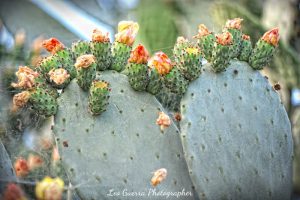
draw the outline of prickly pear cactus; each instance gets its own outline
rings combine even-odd
[[[180,122],[182,142],[191,178],[200,197],[205,199],[290,199],[291,195],[292,165],[293,146],[290,122],[278,95],[269,84],[267,79],[260,75],[257,71],[253,71],[249,65],[244,62],[232,61],[230,65],[225,72],[215,74],[209,64],[204,66],[201,76],[191,84],[181,102],[182,121]]]
[[[62,161],[73,185],[82,185],[77,188],[79,196],[84,199],[162,199],[162,196],[148,196],[149,189],[154,189],[158,191],[178,192],[184,190],[193,192],[181,145],[179,132],[174,124],[162,131],[155,122],[158,117],[158,112],[163,109],[154,96],[143,92],[135,92],[128,83],[126,76],[112,71],[101,72],[99,79],[104,80],[110,83],[112,88],[110,96],[109,104],[106,111],[99,116],[93,116],[89,113],[88,102],[88,94],[84,93],[74,81],[70,83],[70,85],[58,99],[59,109],[58,113],[56,114],[54,130],[62,159]],[[168,171],[168,177],[159,185],[155,188],[151,186],[150,181],[154,171],[161,168],[166,168]],[[133,192],[144,192],[146,196],[123,196],[122,191]],[[194,193],[193,196],[181,196],[182,199],[197,199]],[[122,194],[112,197],[108,195],[112,192],[119,192]]]

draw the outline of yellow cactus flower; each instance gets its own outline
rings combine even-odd
[[[62,179],[58,178],[45,177],[41,182],[38,182],[35,188],[35,193],[38,200],[61,200],[62,198],[62,193],[64,189],[64,183]]]

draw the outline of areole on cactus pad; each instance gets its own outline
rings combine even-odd
[[[290,125],[285,111],[275,90],[273,91],[267,80],[256,71],[268,65],[278,43],[279,36],[278,29],[269,30],[253,47],[250,38],[242,32],[242,19],[236,18],[227,22],[222,33],[216,34],[208,30],[205,25],[200,24],[195,44],[180,36],[174,47],[173,58],[160,51],[151,56],[142,44],[132,47],[140,26],[136,22],[124,21],[119,23],[115,41],[111,44],[108,34],[98,30],[93,31],[91,41],[81,41],[74,43],[70,49],[65,48],[63,44],[54,38],[45,41],[44,46],[51,54],[41,62],[37,68],[20,68],[17,74],[18,82],[12,85],[23,90],[14,96],[14,112],[29,105],[39,114],[47,116],[54,115],[55,119],[54,131],[62,161],[72,184],[81,184],[86,181],[87,187],[76,188],[81,199],[109,199],[110,190],[121,191],[125,189],[131,192],[149,192],[149,188],[162,192],[169,192],[175,195],[183,189],[189,193],[179,199],[289,199],[291,194],[291,177],[292,143]],[[130,199],[161,199],[167,196],[148,196],[135,196]],[[57,89],[63,89],[59,96],[52,93]],[[172,119],[173,110],[175,119],[180,121],[176,126]],[[117,196],[121,199],[129,199],[125,196]],[[205,59],[209,64],[203,65]]]

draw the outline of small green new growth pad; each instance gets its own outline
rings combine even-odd
[[[110,90],[108,82],[104,81],[95,80],[92,84],[89,91],[89,108],[90,112],[94,115],[98,115],[105,111],[109,103],[108,101],[110,96],[109,95]]]

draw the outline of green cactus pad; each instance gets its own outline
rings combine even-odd
[[[39,114],[48,117],[52,115],[56,114],[57,110],[57,104],[56,100],[49,92],[49,91],[43,88],[38,87],[32,91],[30,96],[30,100],[29,100],[32,105],[33,109]]]
[[[72,43],[71,49],[74,57],[77,58],[80,56],[88,54],[92,53],[91,52],[91,50],[90,45],[88,41],[79,41]]]
[[[90,87],[93,80],[95,79],[96,75],[96,63],[92,63],[89,67],[85,68],[83,68],[81,67],[77,69],[77,82],[80,87],[84,90],[88,90]]]
[[[230,49],[230,58],[237,58],[239,55],[241,50],[242,40],[242,31],[238,29],[233,29],[231,28],[226,30],[228,30],[228,32],[230,32],[232,36],[232,40],[233,42]]]
[[[50,70],[58,68],[61,65],[56,56],[52,56],[50,57],[46,57],[39,63],[37,68],[36,69],[38,72],[42,74],[46,77]]]
[[[149,83],[147,87],[147,92],[148,92],[154,95],[158,93],[161,89],[163,85],[163,79],[161,75],[159,74],[155,68],[154,68],[150,71],[149,76]]]
[[[239,60],[248,62],[250,55],[252,51],[252,45],[251,40],[242,40],[241,50],[239,55],[238,58]]]
[[[231,45],[223,45],[215,43],[214,49],[212,55],[212,60],[211,58],[212,63],[212,67],[215,72],[218,73],[224,71],[228,67],[230,60],[230,51]]]
[[[187,89],[188,85],[188,82],[181,73],[177,66],[175,66],[168,74],[163,77],[164,85],[173,92],[179,94],[184,94]]]
[[[169,109],[169,111],[179,111],[180,109],[180,102],[183,96],[183,94],[176,93],[171,91],[171,90],[164,86],[161,89],[155,96],[158,100],[164,107],[165,108]]]
[[[209,62],[211,62],[212,52],[213,52],[214,44],[216,40],[215,36],[211,33],[212,34],[209,34],[198,39],[197,42],[198,45],[201,51],[202,52],[203,52],[205,59]]]
[[[112,53],[112,62],[111,69],[116,71],[120,72],[124,69],[127,64],[128,60],[130,56],[130,54],[132,47],[129,46],[125,44],[117,42],[114,42],[111,49]]]
[[[262,67],[268,66],[272,58],[276,48],[270,44],[261,39],[256,43],[255,47],[252,52],[249,59],[249,63],[252,67],[253,69],[260,70],[264,68]]]
[[[98,71],[102,71],[110,68],[111,62],[112,62],[111,51],[111,43],[107,42],[91,42],[91,51],[94,56],[95,56],[97,65],[97,69]]]
[[[184,76],[187,80],[192,81],[200,76],[201,72],[201,67],[202,65],[201,60],[202,60],[200,52],[194,53],[187,52],[186,48],[182,53],[180,61],[182,62],[178,63],[179,69]]]
[[[128,63],[125,70],[127,72],[123,72],[128,76],[128,79],[129,83],[134,90],[141,91],[145,91],[149,82],[148,72],[148,68],[147,64],[140,64],[132,63]]]
[[[110,91],[108,83],[104,81],[100,81],[96,80],[95,82],[94,80],[90,88],[89,95],[89,108],[92,114],[94,115],[98,115],[105,111],[106,111],[107,107],[109,103],[108,101],[110,96],[109,95],[109,91]]]
[[[56,59],[59,63],[59,66],[67,70],[70,75],[71,80],[72,79],[76,77],[76,68],[74,66],[74,61],[71,50],[69,49],[64,49],[59,51],[54,55]]]
[[[201,76],[191,84],[181,102],[182,119],[180,123],[182,139],[186,158],[192,180],[200,197],[204,199],[290,199],[292,184],[292,162],[293,148],[291,126],[286,112],[278,94],[263,76],[244,62],[233,61],[226,71],[220,74],[214,73],[209,65],[205,66]]]
[[[193,191],[180,142],[180,136],[178,131],[173,123],[162,132],[156,122],[159,110],[164,110],[153,95],[141,92],[135,92],[129,84],[125,75],[119,74],[113,71],[105,71],[98,78],[111,83],[112,88],[110,102],[107,111],[98,116],[92,116],[88,110],[88,97],[86,93],[83,93],[76,83],[72,82],[62,95],[58,98],[59,106],[59,110],[55,118],[55,123],[54,130],[61,157],[69,178],[73,186],[82,185],[76,189],[80,198],[85,199],[162,199],[161,196],[148,195],[149,189],[156,189],[156,191],[161,191],[176,192],[184,190],[192,193],[193,196],[180,196],[180,199],[197,199]],[[166,168],[168,172],[167,178],[154,188],[150,182],[154,171],[161,168]],[[146,192],[146,196],[122,196],[123,190],[138,192]],[[119,196],[109,197],[110,190],[121,193]]]
[[[180,62],[180,58],[185,48],[189,47],[190,46],[190,42],[189,42],[185,39],[183,37],[181,41],[178,41],[178,38],[177,41],[174,46],[173,51],[174,58],[176,62]]]

